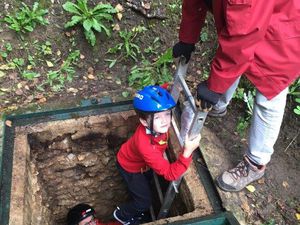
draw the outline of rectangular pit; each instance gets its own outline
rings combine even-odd
[[[100,219],[107,222],[111,217],[113,211],[117,205],[128,200],[127,190],[115,166],[115,157],[120,145],[130,137],[135,130],[138,120],[131,106],[131,101],[117,104],[107,104],[91,108],[88,107],[74,110],[65,110],[52,113],[44,113],[7,118],[7,121],[11,121],[12,125],[5,128],[6,137],[5,138],[3,156],[2,171],[6,178],[1,180],[1,201],[6,200],[6,204],[1,203],[1,219],[5,224],[14,225],[60,225],[64,224],[68,209],[82,201],[93,205]],[[199,177],[195,164],[193,163],[185,175],[179,191],[168,218],[153,222],[155,224],[160,224],[183,221],[213,214],[214,211]],[[179,152],[180,146],[172,128],[170,142],[170,161],[174,160]],[[10,138],[13,143],[8,143]]]

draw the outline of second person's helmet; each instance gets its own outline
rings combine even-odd
[[[68,213],[67,218],[67,224],[70,225],[77,225],[79,222],[92,215],[93,217],[95,213],[95,211],[90,205],[82,203],[80,203],[72,208]]]

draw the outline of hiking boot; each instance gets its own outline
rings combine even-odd
[[[121,216],[121,212],[119,207],[116,207],[118,208],[114,210],[113,214],[114,218],[122,224],[126,225],[130,223],[128,223],[126,221],[126,219]]]
[[[119,222],[124,225],[138,225],[141,223],[142,217],[145,215],[142,213],[141,212],[140,216],[134,217],[130,219],[126,219],[123,217],[122,217],[120,208],[118,206],[117,209],[114,210],[113,215],[115,219]]]
[[[249,184],[256,180],[260,179],[264,174],[265,170],[265,165],[264,167],[263,165],[261,169],[256,168],[258,167],[252,164],[246,155],[244,158],[235,168],[224,172],[216,178],[216,182],[217,184],[222,190],[232,192],[241,190]]]
[[[208,116],[213,117],[220,118],[225,116],[227,112],[227,109],[226,108],[222,110],[217,110],[213,109],[208,112]]]

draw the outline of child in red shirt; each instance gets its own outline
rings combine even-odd
[[[151,190],[149,182],[152,176],[152,170],[159,175],[163,176],[167,181],[177,180],[187,169],[192,160],[192,153],[198,147],[200,139],[200,135],[192,140],[185,139],[185,145],[182,152],[173,164],[163,157],[168,144],[169,133],[168,131],[171,125],[172,109],[176,104],[170,94],[164,89],[158,86],[147,86],[136,94],[133,101],[133,105],[136,112],[139,117],[140,124],[131,138],[122,145],[117,155],[117,167],[121,174],[127,184],[132,201],[124,204],[117,208],[114,212],[114,217],[120,222],[127,225],[132,224],[139,224],[144,216],[144,212],[148,210],[152,203]]]

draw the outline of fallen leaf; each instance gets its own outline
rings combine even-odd
[[[117,16],[118,20],[121,20],[123,16],[122,13],[117,13]]]
[[[0,66],[0,70],[7,70],[12,69],[9,65],[5,64]]]
[[[61,51],[59,50],[57,50],[56,55],[59,56],[61,55]]]
[[[33,95],[29,95],[31,96],[28,96],[26,100],[24,101],[28,103],[32,102],[33,98],[34,99]]]
[[[241,207],[248,215],[250,211],[251,210],[250,207],[246,201],[242,201]]]
[[[297,220],[300,220],[300,213],[296,213],[295,215]]]
[[[1,71],[0,72],[0,78],[5,76],[6,75],[5,72]]]
[[[17,84],[17,88],[19,89],[23,87],[23,86],[22,82],[21,82]]]
[[[86,57],[82,54],[80,54],[80,59],[84,59]]]
[[[52,62],[46,60],[47,66],[50,68],[54,66]]]
[[[265,178],[262,178],[257,181],[259,184],[264,184],[265,182]]]
[[[31,70],[33,68],[32,65],[28,65],[27,68],[27,70]]]
[[[8,88],[0,88],[1,91],[4,92],[9,92],[11,90]]]
[[[114,24],[113,26],[113,30],[116,31],[120,31],[120,27],[119,24]]]
[[[151,7],[151,3],[143,3],[142,1],[142,7],[147,10],[149,10]]]
[[[121,81],[118,77],[115,82],[117,83],[115,84],[121,85]]]
[[[283,203],[280,199],[279,201],[278,199],[277,204],[280,208],[280,209],[284,210],[282,209],[285,209],[285,206],[284,201]]]
[[[44,97],[42,98],[37,101],[39,103],[43,103],[47,101],[48,100]]]
[[[8,120],[5,121],[6,126],[11,127],[12,125],[12,121]]]
[[[287,181],[283,181],[282,185],[284,188],[288,188],[289,186],[288,182]]]
[[[65,32],[65,35],[68,37],[72,36],[71,35],[71,33],[69,32]]]
[[[94,70],[93,67],[89,67],[88,70],[88,74],[94,74]]]
[[[117,11],[118,12],[123,12],[124,10],[123,6],[121,4],[117,4],[115,7],[115,8]]]
[[[88,74],[87,78],[88,76],[88,79],[93,80],[95,80],[95,76],[92,74]]]
[[[42,93],[38,93],[35,97],[35,99],[40,99],[44,98],[44,97]]]
[[[15,92],[16,94],[20,96],[21,95],[23,95],[23,93],[22,89],[17,89]]]
[[[70,87],[72,88],[68,88],[67,91],[68,92],[77,93],[78,91],[78,89],[74,88]]]
[[[246,186],[246,189],[250,192],[252,193],[256,190],[254,186],[253,185],[250,185]]]

